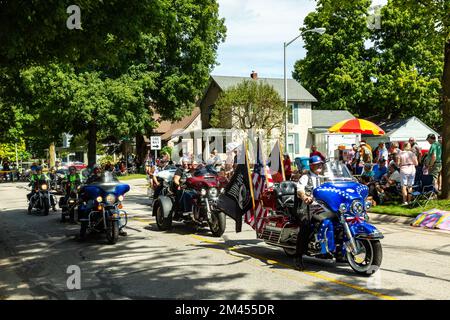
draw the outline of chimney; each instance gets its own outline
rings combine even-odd
[[[254,71],[253,70],[250,76],[252,79],[257,80],[258,78],[258,74]]]

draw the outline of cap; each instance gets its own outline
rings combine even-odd
[[[430,133],[429,135],[428,133],[427,140],[429,139],[436,140],[436,136],[434,134]]]

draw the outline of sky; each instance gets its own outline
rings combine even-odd
[[[315,10],[316,0],[219,0],[219,15],[224,18],[227,29],[227,36],[225,42],[220,44],[218,52],[218,64],[211,74],[215,75],[238,76],[249,76],[252,70],[256,71],[259,77],[272,77],[283,78],[283,43],[291,40],[299,34],[299,28],[303,25],[303,21],[308,13]],[[303,40],[299,38],[287,48],[287,70],[288,78],[291,78],[295,61],[306,56],[306,51],[303,47]],[[387,0],[373,0],[373,5],[386,4]]]

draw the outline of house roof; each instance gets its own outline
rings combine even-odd
[[[167,140],[171,138],[173,133],[177,130],[181,129],[185,129],[200,115],[201,111],[199,107],[195,107],[190,115],[185,117],[179,121],[175,122],[167,121],[161,121],[158,127],[153,131],[157,134],[161,134],[161,140]],[[153,118],[157,121],[160,121],[160,114],[155,114]]]
[[[393,134],[398,130],[404,126],[409,122],[414,120],[420,123],[420,124],[428,129],[428,132],[433,132],[434,134],[438,134],[437,132],[424,123],[418,118],[414,116],[413,117],[402,119],[382,120],[375,123],[382,128],[385,132],[387,136],[389,136]]]
[[[317,99],[308,92],[300,83],[293,79],[287,79],[288,99],[290,101],[317,102]],[[224,76],[220,76],[212,75],[211,77],[223,91],[242,82],[246,80],[252,80],[248,77]],[[259,78],[255,81],[264,82],[274,87],[275,90],[279,93],[281,97],[284,97],[284,79],[280,78]]]
[[[312,124],[313,128],[328,128],[341,121],[354,118],[356,117],[346,110],[312,110]]]

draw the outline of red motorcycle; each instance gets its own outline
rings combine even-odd
[[[224,213],[217,208],[217,203],[220,193],[224,191],[227,179],[219,174],[212,166],[206,166],[196,169],[193,174],[188,174],[186,178],[181,180],[182,188],[182,193],[181,200],[178,206],[174,206],[176,197],[175,193],[171,192],[170,183],[165,183],[163,191],[156,201],[153,207],[153,216],[156,216],[157,225],[159,230],[169,230],[172,225],[172,221],[176,221],[188,223],[193,223],[200,227],[208,225],[212,233],[216,237],[220,237],[224,233],[226,226],[226,218]]]

